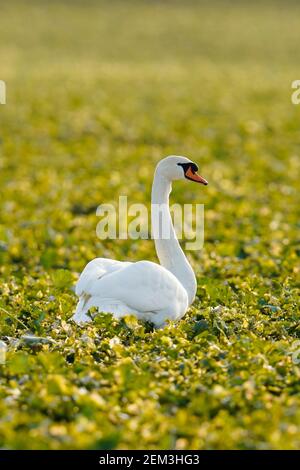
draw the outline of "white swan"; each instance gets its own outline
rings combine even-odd
[[[142,320],[150,321],[157,327],[162,327],[167,320],[176,320],[182,317],[194,300],[197,286],[194,273],[178,242],[173,226],[169,208],[169,197],[172,181],[186,179],[207,185],[207,181],[196,173],[197,165],[185,157],[177,156],[169,156],[160,161],[156,168],[152,189],[151,209],[152,227],[157,255],[161,265],[149,261],[123,262],[102,258],[97,258],[88,263],[82,273],[76,286],[76,294],[80,297],[73,319],[78,324],[91,321],[91,317],[87,314],[90,307],[97,307],[99,311],[112,313],[116,318],[131,314]],[[154,208],[159,207],[162,215],[158,222]],[[167,240],[166,233],[170,233]]]

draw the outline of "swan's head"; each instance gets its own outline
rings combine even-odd
[[[193,162],[187,158],[182,156],[168,156],[159,162],[155,171],[165,178],[170,181],[187,179],[188,180],[207,185],[208,183],[203,177],[197,174],[198,166]]]

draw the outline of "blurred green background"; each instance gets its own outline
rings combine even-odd
[[[159,1],[11,1],[1,6],[0,27],[0,79],[7,83],[7,104],[0,107],[0,171],[1,203],[0,226],[0,336],[8,345],[7,365],[0,366],[0,446],[6,448],[259,448],[300,448],[299,367],[295,358],[299,335],[299,198],[300,106],[291,104],[291,82],[299,78],[299,2]],[[202,174],[211,184],[206,188],[181,183],[175,184],[171,201],[205,203],[205,245],[203,251],[188,253],[197,274],[199,288],[196,304],[179,324],[158,332],[130,320],[117,323],[106,315],[82,330],[68,321],[77,302],[71,288],[87,261],[98,255],[122,259],[156,259],[151,240],[101,242],[96,237],[96,208],[100,203],[117,201],[118,195],[128,195],[128,203],[149,202],[153,171],[158,160],[168,154],[186,155],[198,163]],[[27,333],[48,339],[48,343],[23,340]]]

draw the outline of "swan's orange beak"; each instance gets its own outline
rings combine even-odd
[[[203,178],[203,177],[199,175],[195,172],[192,169],[190,165],[185,173],[185,177],[190,180],[206,185],[209,183]]]

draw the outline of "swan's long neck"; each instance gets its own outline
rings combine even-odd
[[[192,268],[179,244],[173,225],[169,207],[169,195],[172,188],[171,183],[156,171],[154,177],[152,189],[151,208],[152,231],[154,238],[157,255],[161,265],[173,273],[187,291],[190,306],[195,297],[197,286],[195,275]]]

